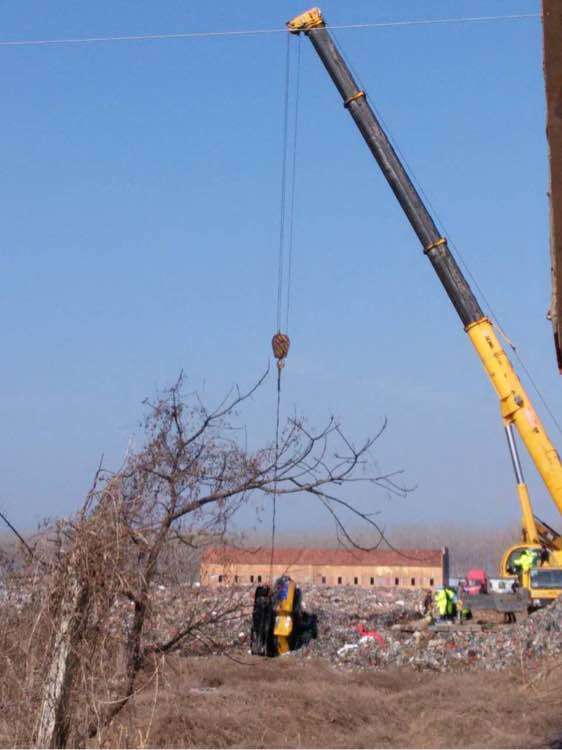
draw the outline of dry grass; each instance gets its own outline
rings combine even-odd
[[[532,683],[519,672],[439,674],[402,671],[343,673],[323,663],[288,659],[264,660],[248,657],[243,665],[223,657],[188,659],[173,657],[150,688],[139,694],[102,741],[108,746],[193,747],[309,747],[408,747],[431,748],[454,747],[562,747],[562,664],[553,665],[550,675],[536,676]]]
[[[297,654],[272,661],[243,655],[241,664],[226,656],[184,657],[174,654],[153,658],[142,671],[133,700],[92,743],[92,747],[309,747],[413,747],[430,748],[453,747],[562,747],[562,660],[551,659],[498,673],[453,671],[445,674],[407,670],[343,672],[318,659],[303,659]],[[31,745],[43,671],[41,661],[48,634],[19,617],[15,623],[8,619],[0,617],[0,686],[0,748]],[[75,716],[79,721],[86,706],[86,692],[76,697]],[[96,696],[100,691],[99,673],[93,669]],[[109,682],[117,665],[107,660]]]

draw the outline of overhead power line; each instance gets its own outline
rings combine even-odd
[[[77,37],[45,39],[0,40],[0,47],[18,47],[91,44],[95,43],[157,41],[188,39],[198,39],[218,37],[241,37],[281,33],[288,33],[285,27],[259,29],[176,33],[129,35]],[[350,30],[380,28],[394,28],[418,26],[428,26],[442,24],[463,24],[487,22],[519,21],[523,20],[541,18],[541,13],[524,14],[424,19],[413,19],[398,21],[375,22],[371,23],[335,25],[327,27],[333,30]]]

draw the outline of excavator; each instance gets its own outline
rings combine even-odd
[[[250,642],[252,655],[275,657],[299,648],[318,636],[317,616],[306,612],[302,603],[302,592],[294,580],[284,574],[270,585],[258,586],[255,592]]]
[[[366,92],[359,87],[334,40],[319,8],[313,8],[288,21],[287,28],[290,33],[307,35],[342,98],[344,107],[349,112],[408,219],[455,310],[499,400],[500,410],[514,471],[521,514],[521,539],[504,552],[500,565],[500,576],[505,577],[518,576],[521,597],[498,597],[497,610],[507,612],[543,606],[562,594],[562,536],[534,514],[516,443],[516,433],[528,452],[556,508],[562,514],[562,462],[511,363],[490,319],[486,316],[449,248],[447,238],[442,236],[369,103]],[[531,566],[521,566],[522,554],[531,550],[536,563]]]

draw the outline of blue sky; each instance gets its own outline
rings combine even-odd
[[[0,506],[15,523],[28,529],[43,517],[72,512],[78,506],[102,453],[108,466],[118,466],[143,413],[142,399],[172,382],[183,368],[191,386],[213,402],[233,384],[250,385],[266,367],[274,325],[282,134],[285,39],[282,33],[245,37],[0,48],[3,115],[0,125],[1,159],[3,368],[1,375]],[[295,229],[295,267],[290,332],[293,344],[284,377],[284,410],[304,412],[316,426],[335,413],[355,438],[374,432],[386,414],[390,426],[376,448],[384,470],[399,468],[417,489],[407,500],[391,500],[382,493],[357,498],[380,508],[384,523],[456,521],[503,525],[518,517],[515,490],[496,399],[449,303],[409,227],[308,41],[303,40]],[[413,171],[555,411],[561,414],[561,391],[546,314],[549,300],[548,181],[540,20],[338,31],[337,37]],[[305,7],[294,3],[136,1],[43,3],[36,0],[2,5],[2,40],[14,40],[278,27]],[[321,7],[332,24],[539,12],[539,0],[355,0],[344,3],[328,0]],[[255,446],[272,439],[274,384],[270,382],[247,409],[248,428]],[[318,528],[328,523],[318,508],[303,500],[282,505],[282,529]],[[557,515],[530,466],[528,474],[538,512],[554,522]],[[562,439],[547,419],[555,443]],[[254,523],[250,510],[239,523]]]

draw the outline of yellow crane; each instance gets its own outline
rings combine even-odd
[[[371,107],[365,92],[361,90],[334,42],[319,8],[313,8],[287,22],[288,31],[294,34],[304,33],[310,40],[341,96],[345,107],[355,122],[420,241],[425,255],[431,263],[452,303],[499,399],[500,409],[515,474],[522,517],[521,526],[521,540],[508,549],[502,557],[500,573],[505,577],[517,572],[535,607],[562,594],[562,537],[534,514],[517,449],[516,432],[527,449],[558,511],[562,514],[562,465],[560,458],[495,332],[492,322],[483,312],[477,299],[449,249],[447,239],[442,236]],[[521,568],[517,561],[527,549],[534,553],[535,563],[529,569]]]

